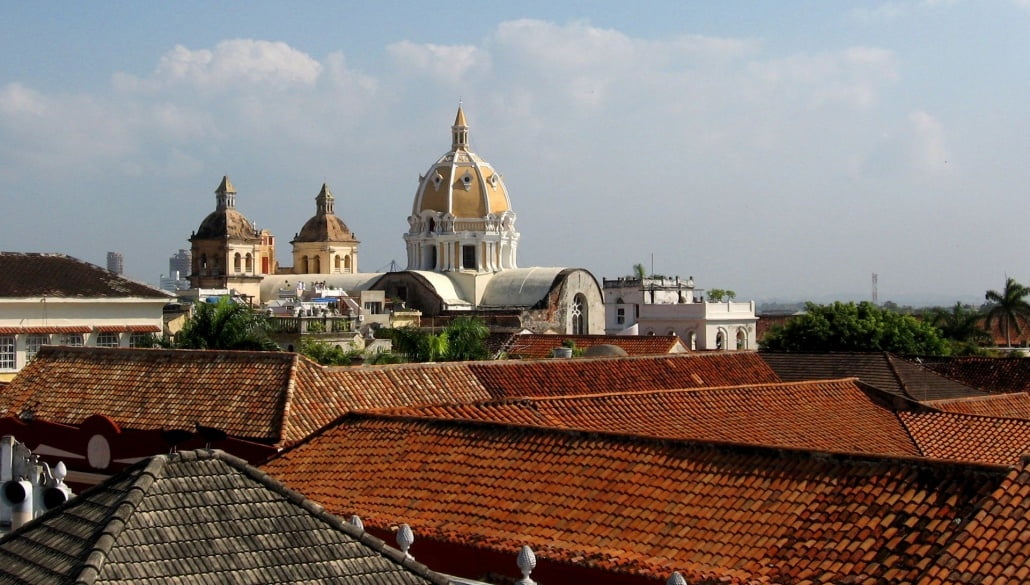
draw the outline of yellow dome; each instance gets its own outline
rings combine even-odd
[[[413,207],[413,216],[420,216],[425,210],[452,215],[456,218],[484,218],[491,214],[497,215],[511,210],[510,200],[501,175],[495,171],[491,165],[469,150],[468,129],[463,111],[459,106],[452,132],[452,149],[433,164],[425,175],[420,177]]]

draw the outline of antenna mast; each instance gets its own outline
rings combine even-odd
[[[872,273],[872,302],[874,305],[878,305],[878,273]]]

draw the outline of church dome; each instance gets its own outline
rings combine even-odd
[[[216,190],[216,209],[205,217],[191,239],[254,239],[259,237],[253,223],[235,208],[235,199],[236,191],[226,175]]]
[[[312,242],[355,242],[355,236],[348,228],[345,223],[334,214],[334,197],[327,185],[323,184],[320,192],[316,198],[316,214],[306,222],[291,243]]]
[[[413,206],[412,216],[423,216],[425,212],[448,214],[456,218],[484,218],[490,215],[498,216],[512,209],[502,176],[487,162],[469,150],[468,128],[462,108],[459,106],[452,132],[452,149],[437,160],[420,179]]]

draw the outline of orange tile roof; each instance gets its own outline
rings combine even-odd
[[[446,404],[396,409],[391,414],[463,420],[481,420],[546,427],[602,431],[616,429],[620,432],[645,436],[779,446],[833,452],[866,453],[917,456],[922,455],[891,408],[881,402],[879,392],[863,386],[854,379],[707,388],[510,399],[464,404]]]
[[[13,417],[28,408],[38,419],[76,426],[95,413],[106,415],[124,428],[145,430],[182,428],[191,429],[197,424],[218,428],[235,437],[275,444],[297,441],[339,415],[339,409],[326,412],[293,404],[294,372],[314,366],[292,354],[280,352],[245,352],[43,346],[33,361],[16,376],[0,395],[0,414]]]
[[[531,396],[554,396],[662,389],[757,384],[781,381],[771,368],[754,352],[728,352],[708,354],[686,354],[614,358],[593,358],[495,361],[489,362],[467,362],[469,370],[489,392],[488,398]]]
[[[1030,420],[1030,394],[1024,393],[1012,393],[970,398],[932,401],[925,403],[929,406],[946,412],[1007,418],[1015,418]]]
[[[560,347],[566,339],[575,342],[575,348],[585,349],[598,345],[616,345],[632,356],[669,354],[674,353],[685,353],[687,349],[678,336],[619,336],[597,335],[560,335],[524,334],[511,336],[503,349],[511,358],[532,359],[551,358],[553,348]]]
[[[510,551],[525,543],[535,550],[540,564],[533,577],[545,581],[544,563],[562,563],[609,574],[640,575],[663,580],[676,569],[691,582],[823,583],[827,582],[886,583],[911,582],[951,540],[1004,480],[1007,468],[914,459],[832,455],[811,452],[493,424],[353,414],[263,466],[265,471],[339,515],[360,514],[366,525],[384,528],[407,521],[422,540],[448,543],[454,555],[475,556],[475,550]]]
[[[753,354],[741,353],[692,357],[687,355],[637,358],[475,362],[334,368],[324,368],[299,355],[282,352],[245,352],[44,346],[33,360],[0,395],[0,416],[15,415],[30,408],[40,420],[76,426],[94,413],[107,416],[125,428],[144,430],[191,427],[197,423],[223,430],[233,436],[280,446],[295,442],[350,410],[378,409],[412,405],[480,401],[492,398],[727,384],[775,379],[775,375]]]
[[[901,412],[896,413],[925,457],[1006,465],[1018,465],[1030,452],[1030,420],[967,415],[944,412]]]
[[[1022,465],[1011,472],[959,533],[919,580],[919,585],[948,585],[1024,583],[1030,582],[1030,469]]]

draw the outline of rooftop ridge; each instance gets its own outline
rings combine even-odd
[[[657,447],[689,447],[747,454],[786,455],[806,459],[848,460],[855,462],[896,462],[919,467],[945,467],[957,465],[980,468],[985,471],[1009,471],[1013,466],[975,462],[960,462],[922,457],[839,451],[819,451],[786,446],[775,446],[725,441],[657,437],[617,431],[606,431],[545,427],[516,423],[476,420],[445,419],[410,415],[399,415],[375,411],[351,411],[318,432],[318,436],[348,420],[391,420],[434,427],[459,428],[464,426],[545,436],[598,437],[628,444],[651,445]],[[276,459],[313,439],[314,435],[280,453]]]

